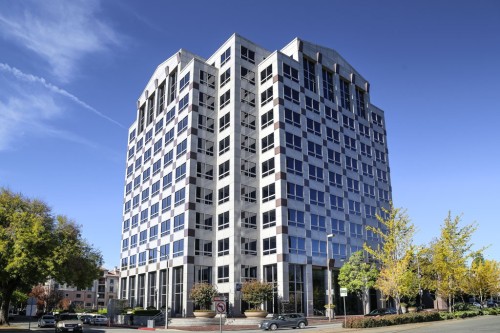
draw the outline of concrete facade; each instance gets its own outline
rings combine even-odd
[[[361,249],[364,242],[379,242],[364,226],[379,225],[374,215],[389,204],[391,194],[384,112],[370,102],[369,83],[334,50],[296,39],[280,50],[271,52],[236,34],[228,39],[210,58],[204,59],[182,49],[158,66],[138,100],[136,119],[130,128],[126,168],[121,253],[120,298],[128,300],[130,306],[163,308],[168,303],[171,316],[190,316],[194,308],[188,292],[194,283],[203,281],[216,285],[220,293],[226,295],[233,313],[238,314],[248,306],[241,299],[239,285],[247,279],[255,278],[275,284],[275,298],[263,305],[270,313],[283,310],[311,314],[326,301],[327,276],[326,272],[327,234],[336,234],[327,246],[337,269],[351,253]]]

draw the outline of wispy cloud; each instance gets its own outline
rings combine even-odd
[[[27,1],[9,2],[9,10],[0,10],[0,34],[13,42],[34,52],[46,61],[51,66],[52,72],[61,82],[68,82],[78,70],[78,62],[84,57],[97,52],[101,52],[120,44],[121,37],[109,25],[98,18],[100,1],[95,0],[47,1]]]

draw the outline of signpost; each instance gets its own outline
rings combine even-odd
[[[226,314],[226,299],[223,295],[222,297],[218,296],[216,297],[214,297],[213,302],[214,302],[216,311],[219,316],[220,322],[220,332],[222,332],[222,316],[225,312]]]
[[[345,322],[344,327],[346,327],[347,326],[346,321],[347,321],[346,312],[345,297],[347,296],[347,292],[348,294],[347,288],[341,287],[340,290],[340,295],[343,299],[344,309],[344,320]]]
[[[27,302],[28,306],[26,313],[29,317],[29,326],[28,328],[30,331],[31,327],[31,322],[32,316],[35,316],[36,314],[37,300],[38,299],[32,296],[33,297],[29,297]]]

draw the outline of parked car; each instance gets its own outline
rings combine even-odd
[[[43,315],[39,318],[38,323],[38,327],[42,327],[40,328],[47,327],[54,327],[56,323],[55,321],[55,317],[52,315]]]
[[[270,319],[263,320],[259,325],[260,328],[264,330],[275,330],[279,328],[286,327],[297,328],[305,328],[308,324],[307,318],[303,314],[295,313],[288,314],[282,314]]]
[[[373,310],[369,313],[364,316],[381,316],[393,314],[397,314],[397,311],[393,308],[381,308],[379,309],[375,309]]]
[[[56,324],[55,331],[56,333],[63,332],[83,332],[83,324],[78,318],[77,314],[73,313],[61,313],[56,316]]]
[[[95,315],[90,319],[90,323],[93,325],[106,325],[109,323],[109,319],[106,316],[102,315]]]
[[[89,314],[84,314],[80,315],[80,320],[81,320],[83,324],[90,324],[91,322],[91,320],[93,316]]]

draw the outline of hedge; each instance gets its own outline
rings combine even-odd
[[[396,315],[390,315],[375,317],[352,317],[347,319],[346,323],[345,328],[364,328],[379,327],[412,323],[435,321],[440,320],[441,318],[438,312],[422,312],[418,313],[411,313]]]

